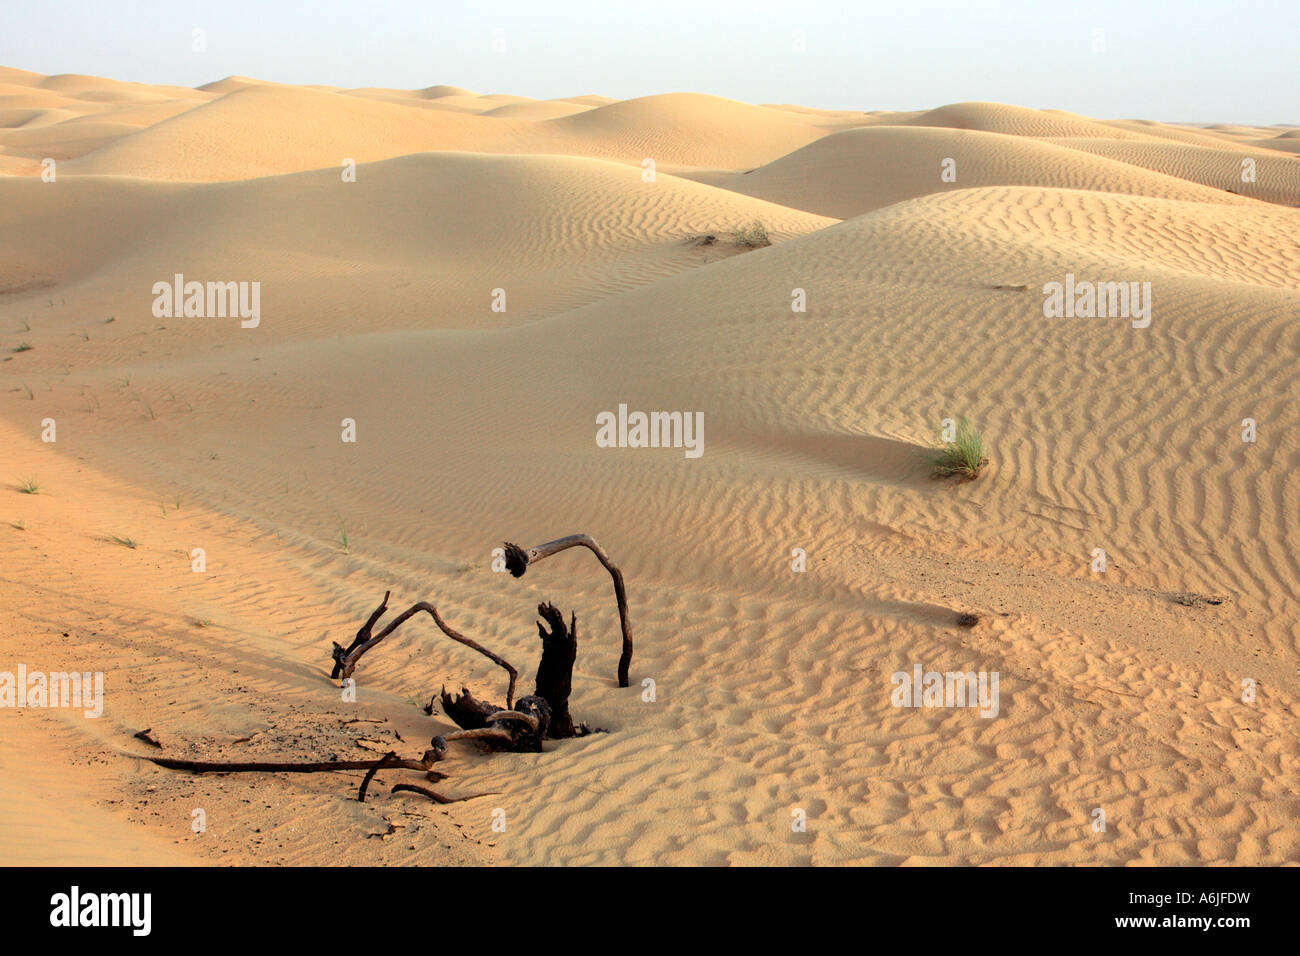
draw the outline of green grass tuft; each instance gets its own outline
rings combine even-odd
[[[983,467],[988,461],[983,438],[965,416],[957,419],[955,436],[952,441],[944,441],[942,435],[942,425],[938,431],[939,445],[931,452],[928,460],[934,477],[939,478],[958,476],[970,480],[978,477]]]
[[[30,494],[37,494],[39,491],[39,486],[35,479],[29,478],[21,482],[18,486],[19,493]]]

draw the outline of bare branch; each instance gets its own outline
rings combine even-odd
[[[385,601],[358,633],[357,638],[345,652],[338,643],[334,644],[335,667],[331,678],[349,678],[363,655],[390,635],[404,622],[421,611],[428,613],[442,632],[452,639],[480,653],[507,671],[509,678],[507,694],[507,708],[512,707],[518,674],[516,669],[508,661],[474,641],[450,628],[442,619],[434,606],[426,602],[420,602],[409,608],[393,620],[378,635],[370,636],[370,630],[387,607],[387,592]]]
[[[390,760],[388,756],[375,760],[352,761],[282,762],[232,762],[198,761],[160,757],[139,757],[167,769],[181,770],[196,773],[236,773],[249,772],[272,773],[292,772],[303,773],[376,769],[383,767],[428,771],[434,763],[445,757],[445,751],[435,747],[425,752],[420,760],[401,758]]]
[[[491,792],[452,798],[446,797],[430,789],[415,784],[397,784],[392,788],[391,793],[408,792],[421,794],[440,804],[447,804],[465,801],[488,795],[497,795],[501,792]]]
[[[557,539],[526,550],[511,542],[504,542],[505,559],[507,568],[514,577],[522,577],[528,566],[552,555],[576,546],[585,547],[592,551],[610,575],[613,580],[622,633],[622,650],[618,667],[618,682],[620,687],[628,687],[630,662],[633,654],[633,641],[624,582],[622,573],[596,541],[586,534],[576,534]]]
[[[375,763],[367,772],[360,786],[357,798],[359,802],[365,802],[365,798],[367,790],[371,781],[381,767],[389,766],[391,761],[396,760],[397,756],[396,752],[390,751],[385,757]]]

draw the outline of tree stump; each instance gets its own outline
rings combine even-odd
[[[577,651],[576,628],[576,614],[571,614],[570,624],[566,630],[562,612],[549,603],[538,605],[538,613],[552,629],[548,632],[540,620],[537,625],[543,648],[536,676],[535,694],[546,700],[551,710],[549,737],[556,739],[572,737],[578,735],[569,711],[569,699],[572,688],[572,671],[575,664]]]

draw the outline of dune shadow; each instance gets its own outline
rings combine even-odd
[[[752,432],[730,438],[729,446],[758,454],[771,459],[801,463],[815,472],[836,473],[861,479],[894,484],[921,485],[929,482],[929,470],[924,459],[930,446],[882,436],[824,432],[774,432],[766,433]]]

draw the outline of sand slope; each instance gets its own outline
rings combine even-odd
[[[56,187],[29,179],[0,180],[0,225],[13,235],[35,217],[48,217],[50,226],[12,249],[12,283],[54,283],[109,297],[126,282],[139,301],[152,305],[152,285],[181,273],[202,282],[223,274],[260,279],[267,291],[267,309],[301,296],[333,302],[320,313],[281,318],[277,334],[316,335],[370,329],[447,327],[498,328],[594,301],[614,292],[736,253],[725,233],[761,219],[777,240],[823,227],[834,221],[666,175],[646,184],[636,168],[600,160],[549,156],[498,156],[449,152],[415,155],[359,167],[355,183],[330,170],[231,184],[175,184],[74,176]],[[198,329],[172,326],[173,335],[211,340],[226,334],[219,324]],[[724,236],[717,246],[695,248],[687,239],[712,232]],[[493,289],[504,289],[506,312],[493,311]]]
[[[1182,166],[1152,167],[1153,172],[1125,167],[1143,153],[1121,150],[1111,159],[1108,150],[1095,148],[1096,140],[1069,140],[1063,145],[1001,133],[897,126],[876,126],[836,132],[762,167],[743,173],[686,173],[704,182],[826,216],[849,218],[883,206],[932,193],[995,185],[1049,186],[1229,204],[1240,201],[1222,190],[1194,185],[1210,179],[1187,176]],[[1282,195],[1277,161],[1264,167],[1260,198]],[[1101,154],[1096,157],[1082,154],[1078,149]],[[1147,150],[1145,143],[1131,150]],[[950,181],[943,177],[951,169]]]

